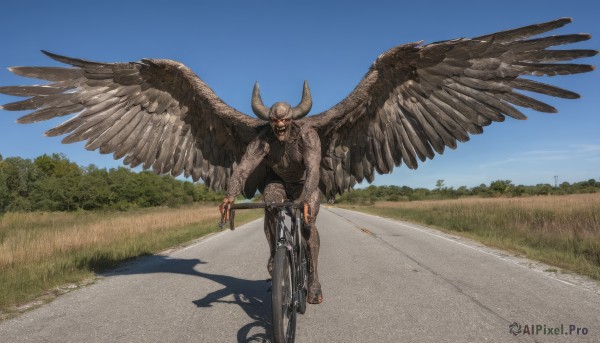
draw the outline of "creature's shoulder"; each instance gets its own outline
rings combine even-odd
[[[305,144],[313,144],[320,141],[318,133],[315,128],[311,125],[307,123],[301,123],[298,127],[298,134],[300,141],[304,143]]]
[[[258,128],[257,132],[256,137],[254,137],[253,141],[263,141],[267,142],[273,139],[275,137],[271,134],[272,132],[271,127],[268,125],[263,125]]]
[[[268,125],[263,126],[265,127],[260,127],[257,134],[253,140],[249,144],[247,150],[259,150],[268,153],[270,149],[270,145],[275,139],[274,134],[273,136],[272,131]]]
[[[319,135],[313,125],[312,125],[308,123],[298,123],[298,124],[294,122],[293,125],[297,125],[297,129],[298,135],[299,136],[303,138],[306,137],[319,137]]]

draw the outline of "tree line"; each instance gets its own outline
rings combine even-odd
[[[202,184],[179,180],[167,175],[160,176],[150,172],[136,173],[125,167],[106,169],[99,168],[92,164],[86,167],[82,167],[70,161],[63,154],[41,155],[32,160],[15,157],[3,159],[0,154],[0,214],[7,212],[40,211],[115,210],[125,210],[138,207],[169,206],[174,207],[195,202],[219,202],[225,194],[212,191]],[[413,188],[406,186],[373,186],[348,192],[337,198],[335,202],[350,203],[371,204],[376,201],[406,201],[436,199],[448,199],[472,196],[486,197],[515,196],[551,195],[600,192],[600,182],[591,179],[571,184],[565,181],[559,185],[541,184],[533,186],[515,185],[509,180],[498,180],[470,188],[463,186],[458,188],[444,187],[444,180],[437,180],[435,189]]]
[[[488,185],[484,184],[470,188],[463,186],[456,188],[444,186],[444,180],[437,180],[435,189],[419,188],[413,188],[406,186],[376,186],[372,185],[362,189],[355,189],[336,198],[336,202],[343,203],[366,204],[371,204],[377,201],[406,201],[440,199],[452,199],[471,196],[486,197],[511,197],[526,196],[549,195],[561,195],[581,193],[591,193],[600,192],[600,183],[594,179],[575,183],[563,182],[558,185],[552,185],[545,183],[531,186],[521,185],[514,185],[511,180],[497,180],[492,182]]]
[[[70,161],[62,154],[43,155],[32,160],[18,157],[0,158],[0,213],[30,211],[66,211],[89,210],[125,210],[137,207],[170,206],[174,207],[195,202],[212,202],[221,200],[224,195],[212,191],[202,184],[178,180],[170,176],[160,176],[150,172],[134,172],[124,167],[115,168],[108,170],[91,165],[82,167]]]

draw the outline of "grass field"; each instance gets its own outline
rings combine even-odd
[[[75,284],[94,277],[95,273],[114,267],[123,262],[141,256],[155,253],[186,242],[218,230],[217,223],[219,215],[215,205],[186,207],[177,209],[165,208],[144,209],[121,213],[78,212],[74,213],[8,213],[0,218],[0,319],[11,316],[16,310],[15,305],[37,299],[51,299],[58,286],[71,283]],[[507,250],[600,280],[600,193],[563,196],[549,196],[487,199],[473,198],[454,200],[399,202],[383,202],[370,206],[342,206],[352,209],[432,226],[479,241],[487,245]],[[241,211],[236,217],[238,224],[262,216],[262,211]]]
[[[78,283],[91,278],[98,272],[114,267],[123,262],[140,256],[152,254],[189,241],[219,230],[217,223],[220,218],[216,205],[206,206],[194,206],[176,209],[168,208],[155,208],[123,212],[100,213],[96,212],[59,213],[8,213],[0,218],[0,318],[9,316],[15,309],[15,305],[30,301],[53,292],[56,287],[69,283]],[[235,219],[238,225],[261,216],[261,211],[241,211]]]
[[[481,242],[487,245],[511,251],[567,270],[576,272],[600,280],[600,193],[557,196],[547,196],[508,198],[469,198],[454,200],[420,201],[408,202],[383,202],[368,206],[344,205],[343,207],[388,217],[395,218],[436,227],[444,231],[464,236]]]

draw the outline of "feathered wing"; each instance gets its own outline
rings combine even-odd
[[[527,119],[514,105],[544,112],[556,112],[555,108],[520,93],[522,90],[571,99],[580,97],[575,93],[523,77],[523,75],[550,76],[587,72],[594,69],[591,65],[555,63],[596,55],[595,50],[548,50],[552,46],[588,40],[590,36],[586,34],[561,35],[533,39],[529,37],[563,26],[571,21],[567,18],[469,39],[458,39],[421,46],[417,43],[398,46],[379,56],[365,76],[349,96],[327,111],[303,120],[316,127],[322,141],[323,158],[321,164],[320,188],[328,198],[341,194],[362,180],[373,181],[374,172],[387,173],[403,163],[412,169],[417,168],[418,161],[434,158],[435,153],[442,154],[446,146],[455,149],[457,142],[469,141],[469,134],[483,133],[482,127],[504,120],[508,116],[518,119]]]
[[[248,116],[228,106],[199,78],[185,65],[171,60],[147,59],[130,63],[101,63],[66,57],[44,52],[47,56],[74,67],[14,67],[10,69],[13,73],[28,77],[51,81],[46,85],[0,87],[0,93],[29,97],[25,100],[4,105],[4,110],[33,110],[35,111],[18,119],[18,123],[31,123],[76,113],[73,117],[45,133],[49,136],[67,135],[62,142],[67,143],[87,140],[86,150],[99,150],[102,154],[112,153],[115,159],[124,158],[123,163],[132,167],[140,165],[161,174],[169,173],[174,176],[184,173],[186,177],[191,176],[194,181],[201,179],[214,190],[220,190],[225,188],[232,169],[241,158],[249,141],[254,137],[263,122]],[[247,180],[245,193],[252,196],[260,185],[265,170],[262,166]]]

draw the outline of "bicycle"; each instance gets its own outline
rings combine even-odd
[[[307,306],[307,291],[310,268],[310,253],[306,242],[301,233],[302,225],[308,225],[308,205],[289,202],[276,203],[272,202],[263,202],[261,203],[247,203],[227,205],[222,214],[220,225],[222,228],[228,220],[231,230],[235,230],[235,210],[240,209],[275,208],[279,209],[276,221],[276,235],[272,276],[272,304],[273,326],[273,338],[275,343],[293,343],[295,339],[296,327],[296,313],[304,314]],[[290,218],[291,224],[286,226],[286,217]]]

